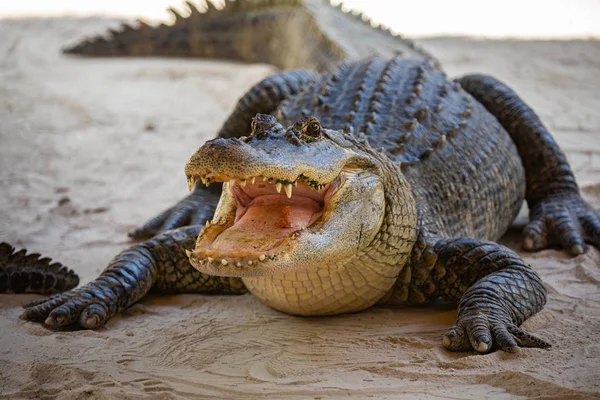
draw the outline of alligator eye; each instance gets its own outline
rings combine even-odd
[[[316,121],[311,121],[305,129],[305,133],[313,137],[319,137],[322,129],[320,123]]]

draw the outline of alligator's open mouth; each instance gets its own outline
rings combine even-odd
[[[373,159],[366,154],[348,149],[352,143],[342,132],[323,130],[315,118],[302,119],[286,130],[272,116],[259,114],[253,119],[251,136],[239,138],[217,138],[207,142],[192,155],[185,168],[190,188],[199,180],[208,185],[213,182],[223,182],[223,190],[214,217],[200,233],[194,251],[188,253],[192,265],[203,273],[221,276],[252,277],[272,275],[278,273],[303,271],[325,265],[335,268],[353,257],[374,238],[380,227],[385,211],[384,189]]]
[[[187,253],[197,269],[212,274],[237,276],[242,275],[247,276],[249,267],[253,272],[249,275],[264,274],[272,268],[263,268],[270,264],[275,264],[288,256],[291,249],[299,238],[308,234],[320,235],[323,226],[331,216],[331,200],[348,179],[352,179],[353,173],[343,171],[332,182],[325,184],[314,181],[302,175],[293,181],[281,181],[263,176],[244,179],[232,179],[228,177],[211,175],[206,177],[199,177],[206,185],[216,181],[224,182],[223,193],[213,221],[208,222],[200,234],[194,252]],[[197,178],[191,178],[191,185]]]

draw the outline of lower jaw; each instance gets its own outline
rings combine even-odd
[[[311,227],[320,213],[312,213],[311,218],[307,218],[299,224],[296,220],[285,226],[276,226],[281,223],[273,215],[277,216],[276,209],[268,216],[267,220],[250,217],[250,221],[236,218],[235,224],[209,224],[200,234],[194,250],[188,254],[193,266],[201,272],[210,275],[236,277],[247,277],[266,276],[289,271],[301,271],[307,266],[295,260],[295,255],[307,245],[300,238],[307,234],[313,234]],[[323,219],[318,219],[319,223],[324,223]],[[243,217],[249,217],[247,212]]]
[[[273,275],[285,273],[300,273],[312,267],[316,263],[306,257],[297,258],[298,253],[302,254],[311,246],[306,244],[312,239],[307,239],[305,235],[314,235],[310,227],[291,230],[286,235],[278,238],[262,238],[258,232],[250,235],[246,232],[242,235],[230,232],[228,240],[220,240],[226,231],[234,229],[235,225],[227,227],[212,226],[206,231],[201,232],[195,249],[187,254],[193,266],[199,271],[208,275],[244,278],[249,277],[267,277]],[[235,243],[236,250],[231,250],[232,243]],[[265,239],[264,244],[260,239]]]
[[[242,278],[247,289],[265,304],[279,311],[289,314],[303,316],[318,316],[348,313],[361,311],[374,305],[387,294],[393,285],[394,279],[385,278],[380,275],[373,274],[372,279],[368,284],[353,262],[343,266],[337,265],[314,267],[304,271],[280,273],[262,277],[246,277]]]
[[[241,278],[250,277],[263,277],[275,274],[280,267],[277,263],[277,255],[272,255],[258,254],[250,253],[246,254],[239,252],[233,258],[231,255],[219,254],[218,255],[209,250],[196,250],[193,252],[189,252],[188,256],[194,268],[200,272],[212,276],[235,277]]]

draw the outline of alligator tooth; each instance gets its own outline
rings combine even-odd
[[[207,257],[207,261],[208,263],[212,263],[213,259],[211,257]]]
[[[292,184],[286,184],[284,189],[285,189],[286,194],[288,198],[291,198],[292,194]]]
[[[205,184],[206,184],[206,178],[202,176],[200,178],[202,183]]]
[[[192,252],[186,249],[185,252],[188,258],[188,259],[192,256]]]
[[[257,258],[261,261],[264,261],[266,258],[267,257],[263,254],[262,254]]]
[[[205,224],[206,229],[207,228],[211,226],[211,224],[209,220],[207,220]]]
[[[298,181],[299,180],[297,180],[293,182],[293,184],[296,188],[297,187]]]
[[[224,266],[228,265],[228,261],[226,259],[222,259],[221,262],[222,265]]]
[[[240,181],[241,186],[245,187],[247,183],[248,182],[244,179]]]
[[[237,262],[236,265],[238,267],[242,267],[242,266],[241,262]]]
[[[267,181],[267,177],[265,176],[263,176],[263,181]]]
[[[277,182],[276,185],[276,190],[279,194],[280,193],[282,188],[282,184],[279,182]]]
[[[252,177],[251,179],[251,183],[254,184],[255,183],[256,177]]]
[[[253,261],[251,259],[249,262],[248,260],[248,265],[253,265]]]

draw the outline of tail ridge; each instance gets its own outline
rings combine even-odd
[[[304,69],[319,72],[333,71],[342,61],[357,60],[375,55],[392,56],[399,54],[420,58],[433,58],[412,42],[394,33],[388,28],[374,23],[363,14],[343,10],[341,5],[334,6],[327,0],[226,0],[223,8],[218,8],[209,0],[198,6],[187,0],[187,13],[172,8],[168,9],[173,17],[172,23],[153,26],[141,21],[134,25],[124,24],[118,29],[109,30],[108,35],[89,38],[64,49],[63,53],[88,56],[166,56],[211,58],[256,63],[267,63],[283,69]]]
[[[28,293],[53,294],[63,292],[71,289],[77,286],[79,282],[79,277],[70,269],[58,262],[54,262],[49,258],[43,257],[38,253],[33,253],[27,254],[27,250],[23,249],[18,251],[12,246],[7,243],[3,242],[0,245],[0,293]]]

